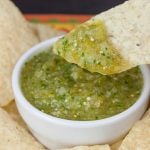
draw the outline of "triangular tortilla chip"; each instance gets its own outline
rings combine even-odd
[[[103,74],[110,74],[119,73],[126,70],[141,64],[150,64],[150,49],[149,51],[150,44],[150,0],[130,0],[116,7],[97,15],[86,22],[80,25],[69,33],[65,37],[60,39],[54,46],[54,52],[64,58],[69,62],[77,64],[81,67],[86,69],[92,72],[97,72]]]
[[[45,148],[39,143],[24,129],[14,121],[11,118],[8,114],[7,112],[0,108],[0,149],[3,150],[36,150],[45,150]]]
[[[150,112],[149,110],[146,114],[146,116],[141,120],[136,123],[133,127],[129,133],[125,138],[122,143],[119,149],[120,150],[150,150]]]
[[[11,86],[11,76],[13,68],[20,55],[37,43],[38,43],[38,39],[34,33],[33,33],[28,24],[20,12],[14,5],[11,1],[7,0],[0,0],[0,106],[2,106],[6,105],[9,101],[13,99],[13,96]]]

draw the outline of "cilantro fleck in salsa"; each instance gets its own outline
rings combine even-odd
[[[113,36],[107,33],[107,29],[105,25],[102,21],[98,21],[94,19],[92,19],[78,26],[73,30],[60,39],[54,44],[53,49],[54,53],[62,57],[69,62],[76,64],[82,68],[83,68],[91,72],[97,72],[104,75],[108,75],[123,72],[121,71],[129,69],[131,64],[129,64],[129,62],[123,58],[121,53],[120,52],[114,45],[110,40],[110,36]]]
[[[140,95],[143,85],[143,79],[141,71],[138,67],[119,74],[105,76],[98,73],[91,73],[88,71],[66,61],[62,58],[54,54],[51,49],[46,51],[45,51],[38,54],[32,58],[23,66],[21,74],[20,82],[23,93],[27,100],[34,106],[41,111],[56,117],[71,120],[82,120],[82,121],[103,119],[120,113],[128,108],[134,104]]]

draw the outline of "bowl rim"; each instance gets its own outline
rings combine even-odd
[[[78,128],[83,127],[89,127],[98,126],[99,124],[104,125],[111,123],[111,124],[118,120],[123,119],[127,117],[139,108],[146,99],[147,101],[147,99],[150,94],[150,71],[148,67],[148,65],[144,65],[140,66],[141,71],[142,71],[144,83],[142,91],[140,96],[136,102],[130,107],[124,111],[120,113],[110,117],[98,120],[86,121],[69,120],[55,117],[45,113],[41,111],[36,108],[31,104],[29,102],[24,96],[20,87],[20,83],[19,82],[21,70],[25,62],[33,56],[37,54],[42,51],[43,51],[49,47],[51,47],[53,43],[57,41],[58,39],[62,37],[63,36],[58,36],[45,41],[38,44],[33,47],[23,54],[17,62],[13,71],[12,78],[12,86],[13,92],[15,96],[15,100],[18,104],[19,103],[29,111],[34,114],[34,115],[43,119],[46,121],[67,126],[70,126]]]

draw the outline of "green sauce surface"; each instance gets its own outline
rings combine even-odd
[[[20,80],[21,87],[24,95],[30,103],[41,111],[56,117],[71,120],[85,120],[83,121],[92,120],[96,120],[106,118],[120,113],[128,108],[134,104],[138,98],[141,92],[143,85],[143,78],[141,72],[139,68],[134,68],[125,72],[119,74],[106,76],[98,73],[92,73],[86,70],[81,68],[74,64],[69,63],[62,58],[52,53],[51,49],[44,52],[38,54],[32,58],[26,63],[22,69]]]

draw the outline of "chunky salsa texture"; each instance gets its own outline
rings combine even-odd
[[[69,62],[74,63],[87,70],[91,72],[97,72],[106,75],[118,73],[123,72],[121,71],[126,70],[126,66],[130,66],[130,64],[125,60],[123,58],[119,51],[115,47],[111,42],[109,36],[113,36],[112,35],[108,35],[107,30],[104,23],[102,21],[98,21],[94,19],[91,20],[86,22],[80,25],[76,28],[57,41],[54,45],[54,50],[53,48],[54,53],[62,57],[68,61]]]
[[[29,102],[38,109],[43,112],[56,117],[71,120],[83,120],[81,121],[96,120],[106,118],[117,114],[122,112],[134,104],[138,98],[141,92],[143,85],[143,80],[141,72],[138,67],[119,74],[105,76],[98,73],[92,73],[88,71],[66,61],[62,58],[54,54],[51,49],[40,53],[33,57],[26,63],[22,69],[20,80],[21,87],[24,95]]]

